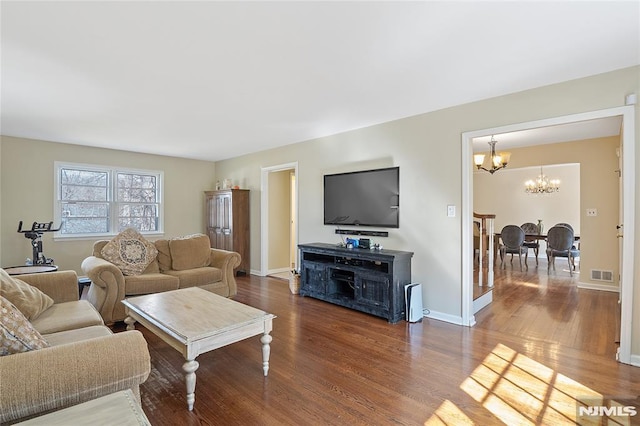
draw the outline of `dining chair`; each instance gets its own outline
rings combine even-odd
[[[525,254],[525,265],[527,270],[528,268],[527,260],[526,256],[528,252],[528,248],[523,245],[525,238],[525,234],[521,227],[516,225],[507,225],[501,229],[500,237],[502,241],[500,248],[501,266],[504,270],[504,258],[507,254],[511,254],[511,264],[513,261],[513,255],[517,253],[519,257],[520,269],[522,272],[522,255]]]
[[[534,237],[530,237],[530,235],[535,235],[539,234],[539,230],[537,225],[530,222],[528,222],[521,225],[521,227],[525,234],[525,239],[523,245],[529,249],[533,249],[535,255],[536,265],[538,265],[538,258],[540,245],[538,239]]]
[[[569,228],[573,233],[574,231],[574,236],[575,238],[575,233],[574,229],[570,224],[566,223],[557,223],[557,224],[553,226],[564,226]],[[578,250],[580,249],[580,245],[579,241],[577,246],[576,248],[575,241],[574,242],[572,246],[572,249]]]
[[[573,233],[574,231],[574,230],[572,226],[570,224],[566,223],[558,223],[555,225],[553,226],[564,226],[569,228]]]
[[[562,225],[556,225],[547,232],[547,250],[546,250],[548,261],[548,274],[552,265],[555,272],[555,257],[566,257],[568,260],[570,276],[573,276],[573,271],[575,271],[575,258],[580,256],[579,250],[573,245],[574,239],[574,234],[572,228]]]

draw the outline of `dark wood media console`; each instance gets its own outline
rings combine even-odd
[[[370,314],[385,318],[392,324],[404,319],[405,306],[404,295],[404,285],[411,283],[411,264],[412,252],[389,250],[373,250],[341,247],[324,243],[299,244],[301,256],[301,280],[300,295],[308,296]]]

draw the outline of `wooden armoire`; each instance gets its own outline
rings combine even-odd
[[[248,275],[250,268],[250,225],[249,202],[249,190],[241,189],[228,189],[213,191],[205,191],[205,205],[206,233],[210,239],[211,247],[240,253],[242,263],[236,269],[236,273],[241,272]]]

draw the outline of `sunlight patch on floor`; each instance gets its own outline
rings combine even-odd
[[[429,420],[424,423],[425,426],[454,425],[459,426],[474,425],[477,424],[470,419],[454,404],[450,400],[445,400],[436,411]]]
[[[602,417],[594,415],[587,418],[578,415],[579,406],[587,408],[601,405],[610,407],[617,404],[599,393],[504,345],[498,344],[459,387],[487,410],[495,418],[506,424],[530,425],[547,424],[609,424],[622,425],[633,424],[630,417],[616,417],[605,413]],[[440,425],[475,424],[459,407],[447,399],[424,424],[429,426]]]

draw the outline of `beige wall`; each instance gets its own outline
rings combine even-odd
[[[506,225],[522,225],[525,221],[537,224],[538,219],[542,220],[545,231],[558,222],[570,223],[574,228],[575,232],[579,234],[580,230],[580,164],[563,164],[545,167],[544,172],[548,177],[561,179],[561,191],[550,194],[529,194],[524,191],[524,182],[540,175],[540,167],[507,168],[492,175],[485,172],[475,172],[473,184],[474,194],[474,211],[481,213],[492,213],[496,215],[494,223],[495,231],[499,232]]]
[[[34,222],[48,222],[53,220],[54,194],[54,161],[60,161],[159,170],[164,172],[164,197],[165,237],[178,236],[204,231],[204,191],[214,189],[215,163],[209,162],[134,153],[2,136],[0,181],[2,198],[0,208],[1,217],[0,228],[1,265],[6,266],[24,264],[25,258],[32,257],[30,241],[16,231],[20,219],[29,226]],[[91,253],[93,240],[54,241],[50,232],[43,235],[44,254],[54,259],[60,269],[72,269],[79,273],[82,260]]]
[[[390,237],[377,239],[384,247],[415,252],[412,263],[412,279],[423,284],[424,307],[455,319],[461,317],[462,269],[461,217],[447,218],[447,204],[461,205],[462,194],[461,149],[461,133],[469,131],[492,128],[512,124],[622,106],[627,94],[640,92],[640,66],[626,69],[467,104],[245,156],[216,163],[216,173],[220,176],[231,176],[246,183],[246,187],[254,190],[252,196],[251,231],[253,270],[259,270],[260,215],[259,208],[260,168],[297,161],[299,169],[299,242],[339,242],[332,226],[324,226],[322,218],[322,177],[324,173],[379,167],[400,166],[400,229],[389,229]],[[634,330],[634,353],[640,353],[640,328]],[[636,289],[634,304],[640,306],[640,289]],[[640,308],[634,311],[634,323],[640,323]],[[636,121],[640,122],[636,108]],[[636,130],[636,143],[640,133]],[[640,261],[640,249],[636,254]],[[640,268],[635,276],[640,277]]]
[[[616,228],[619,218],[619,186],[617,150],[620,144],[620,138],[616,136],[537,146],[511,150],[512,156],[508,168],[491,175],[485,172],[475,172],[474,177],[474,211],[481,213],[493,213],[497,215],[495,223],[497,231],[508,222],[519,224],[525,221],[506,206],[508,200],[513,200],[522,210],[532,214],[527,220],[535,222],[542,218],[546,229],[558,222],[570,222],[581,237],[581,250],[579,282],[595,286],[618,286],[619,261]],[[546,166],[543,170],[548,177],[559,177],[562,181],[560,193],[544,196],[534,196],[523,192],[523,182],[538,175],[540,165]],[[590,269],[610,270],[614,272],[615,283],[590,280]],[[575,182],[557,164],[579,163],[579,181]],[[597,217],[585,215],[588,208],[597,208]]]
[[[216,179],[230,178],[242,187],[251,190],[251,270],[260,270],[261,223],[260,218],[261,167],[298,162],[299,208],[299,242],[339,242],[334,227],[322,225],[322,175],[329,173],[400,165],[400,229],[389,229],[390,237],[375,239],[386,248],[413,251],[412,276],[414,282],[423,283],[424,307],[454,319],[461,317],[462,271],[462,226],[459,212],[456,218],[447,217],[447,204],[454,204],[460,209],[462,195],[461,136],[463,132],[622,106],[627,94],[640,92],[640,66],[625,69],[458,106],[219,162],[214,165],[210,163],[3,137],[1,163],[1,264],[22,263],[30,253],[28,242],[15,231],[18,221],[45,221],[52,216],[52,195],[53,161],[58,160],[105,164],[165,170],[167,236],[203,231],[202,190],[213,188]],[[54,242],[45,237],[45,252],[64,268],[78,269],[80,260],[90,251],[90,242]],[[632,353],[640,355],[640,308],[633,311]],[[635,269],[634,307],[640,306],[640,268]],[[640,140],[640,110],[636,108],[636,146]],[[636,151],[635,163],[640,165],[640,150]],[[640,197],[636,197],[636,211],[640,212]],[[640,263],[640,249],[635,252],[636,263]],[[593,202],[582,193],[583,204]],[[634,234],[635,246],[640,247],[639,237]],[[518,167],[515,154],[511,166]],[[635,226],[640,229],[640,222],[636,215]],[[583,218],[580,232],[586,232]],[[636,182],[640,181],[640,173],[636,173]]]
[[[270,234],[268,249],[268,267],[269,271],[276,271],[284,269],[290,270],[290,213],[291,209],[290,202],[290,170],[283,170],[269,173],[269,181],[268,185],[269,191],[269,236]]]

